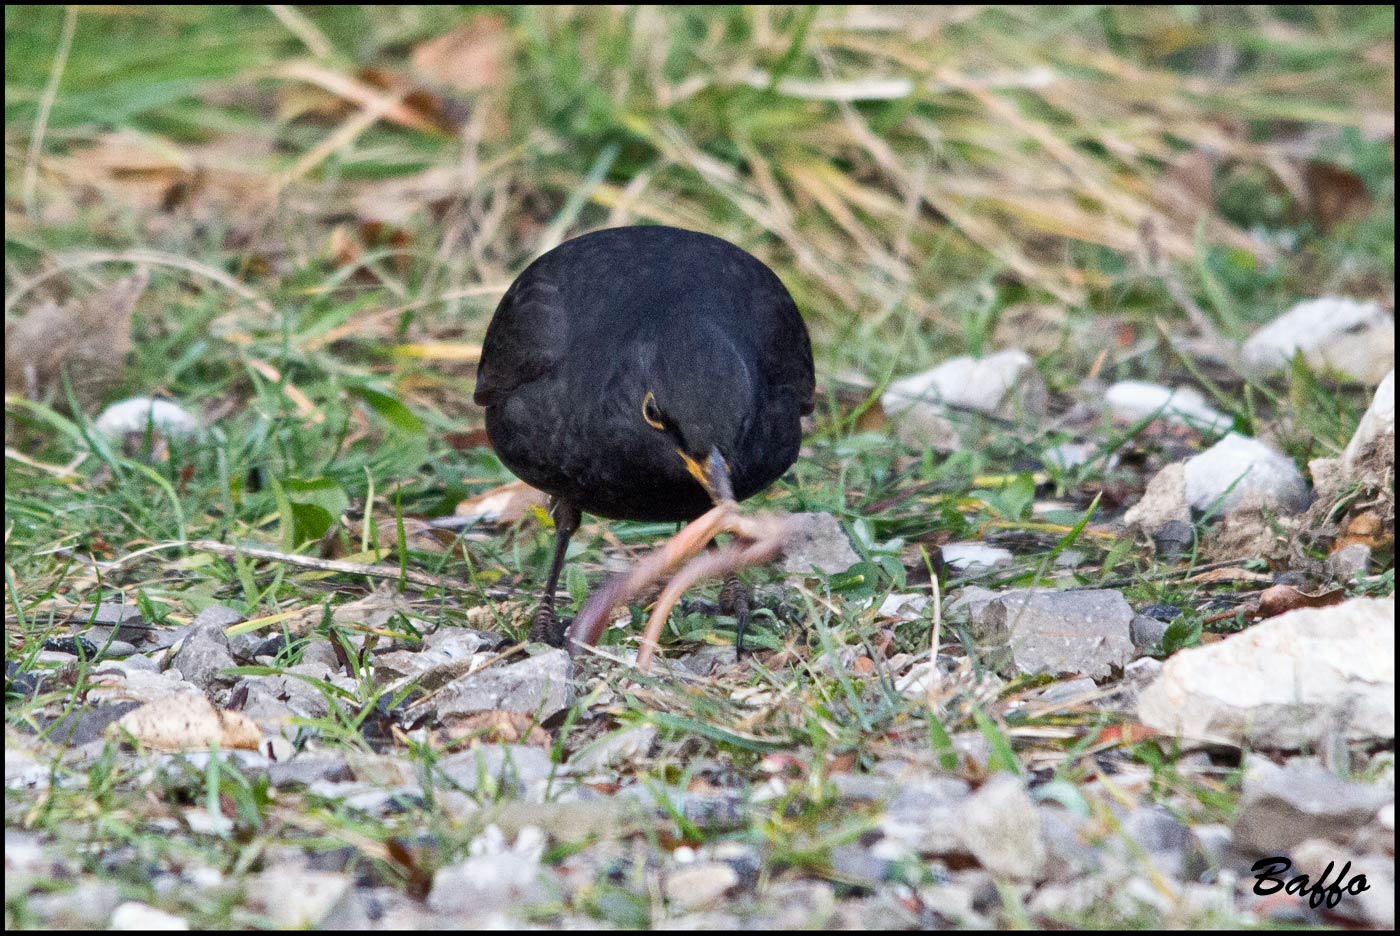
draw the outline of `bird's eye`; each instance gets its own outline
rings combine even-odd
[[[657,404],[653,393],[648,391],[643,399],[642,414],[645,421],[655,429],[665,430],[665,423],[662,414]]]

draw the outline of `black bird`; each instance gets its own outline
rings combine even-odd
[[[601,230],[572,239],[545,253],[526,268],[503,296],[485,335],[473,400],[486,408],[487,435],[503,463],[525,482],[551,495],[556,532],[555,552],[532,636],[560,645],[564,639],[554,615],[555,594],[567,547],[583,512],[614,519],[687,522],[722,500],[742,500],[766,488],[796,460],[800,442],[800,417],[814,410],[814,369],[808,333],[793,300],[777,276],[760,260],[721,238],[666,226],[636,226]],[[748,613],[740,600],[738,642]],[[732,584],[723,603],[734,604]]]

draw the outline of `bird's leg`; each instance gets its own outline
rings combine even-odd
[[[555,602],[558,583],[569,543],[581,520],[581,514],[577,507],[568,502],[556,498],[551,509],[555,524],[555,550],[541,603],[536,613],[530,636],[532,640],[541,640],[553,646],[564,646],[564,634],[555,614]]]
[[[743,638],[749,622],[753,595],[751,591],[736,571],[732,571],[726,576],[719,595],[720,613],[733,615],[736,619],[736,660],[741,656],[743,649]]]
[[[786,542],[785,528],[775,523],[771,534],[760,537],[749,537],[741,527],[728,529],[741,539],[724,547],[693,559],[678,571],[659,596],[646,626],[638,652],[637,665],[644,671],[649,669],[651,659],[659,646],[659,636],[673,606],[685,591],[703,579],[721,576],[735,572],[741,568],[770,561],[780,555]],[[733,522],[746,518],[732,517]]]

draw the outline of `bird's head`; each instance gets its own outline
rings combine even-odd
[[[754,388],[742,356],[732,353],[727,341],[670,346],[654,357],[654,366],[647,369],[646,384],[637,400],[637,417],[649,433],[656,435],[716,504],[735,500],[732,478],[740,443],[752,417]]]

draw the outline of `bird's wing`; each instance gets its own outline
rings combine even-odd
[[[516,388],[550,374],[564,356],[568,338],[568,322],[560,300],[558,288],[546,277],[527,270],[503,296],[485,335],[473,399],[477,405],[486,406],[499,401]]]
[[[775,309],[775,315],[753,317],[750,321],[766,323],[767,327],[757,342],[764,372],[775,387],[785,387],[797,398],[802,415],[813,413],[815,405],[815,384],[814,367],[809,335],[804,322],[791,296],[774,273],[763,266],[762,274],[752,288],[757,300]]]

